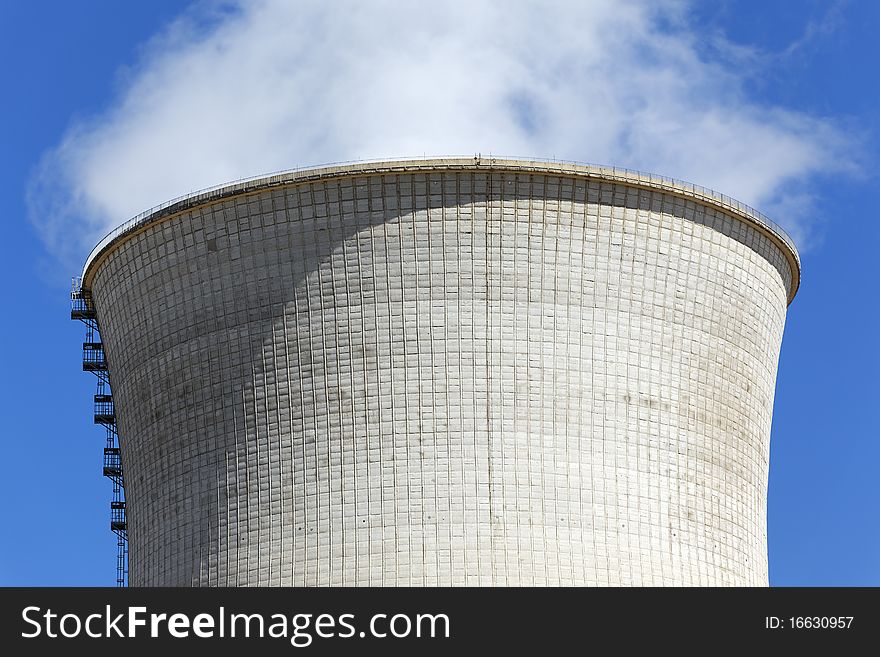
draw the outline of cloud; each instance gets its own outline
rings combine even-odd
[[[686,3],[604,0],[588,2],[522,3],[470,1],[293,2],[269,1],[195,5],[147,45],[119,95],[102,114],[74,124],[35,169],[29,192],[31,213],[52,252],[77,262],[106,230],[141,211],[178,195],[238,178],[301,166],[362,158],[485,153],[569,159],[641,169],[706,185],[761,208],[772,207],[786,214],[777,218],[803,240],[810,225],[809,181],[814,175],[847,168],[848,136],[828,121],[789,109],[767,106],[746,95],[744,69],[701,55],[699,30],[689,22]],[[742,59],[748,47],[734,46]]]
[[[835,0],[826,10],[822,17],[818,20],[812,19],[808,22],[801,37],[790,43],[781,55],[786,57],[803,50],[817,40],[828,36],[838,30],[843,22],[843,13],[845,0]]]

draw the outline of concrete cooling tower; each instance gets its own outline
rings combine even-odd
[[[102,241],[87,260],[74,308],[101,333],[88,339],[83,362],[102,375],[109,444],[105,464],[125,488],[114,504],[117,533],[128,542],[131,585],[427,585],[767,585],[766,501],[770,431],[777,365],[787,306],[798,288],[800,268],[796,249],[784,232],[756,211],[701,187],[629,171],[559,163],[471,158],[379,162],[294,171],[193,194],[131,220]]]

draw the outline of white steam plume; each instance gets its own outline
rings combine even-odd
[[[795,111],[758,104],[744,90],[747,74],[733,62],[702,57],[696,30],[688,25],[685,3],[611,0],[585,2],[377,1],[296,2],[267,0],[219,5],[197,4],[148,45],[128,84],[103,114],[73,125],[36,168],[29,191],[30,212],[51,250],[68,262],[78,262],[105,231],[144,209],[191,191],[242,177],[300,166],[361,158],[482,153],[559,158],[630,167],[685,179],[719,190],[771,213],[802,241],[810,224],[809,179],[817,173],[847,168],[848,138],[828,121]],[[731,43],[728,50],[753,59],[761,54]]]

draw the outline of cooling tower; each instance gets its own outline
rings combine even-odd
[[[132,585],[767,585],[766,501],[770,429],[777,367],[786,309],[799,284],[799,259],[791,240],[770,221],[742,204],[699,187],[624,170],[558,163],[470,158],[382,162],[288,172],[191,195],[125,223],[95,248],[84,269],[83,288],[97,312],[121,440]]]

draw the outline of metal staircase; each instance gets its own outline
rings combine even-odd
[[[98,326],[97,316],[89,290],[83,290],[81,279],[74,278],[71,291],[71,319],[81,321],[86,325],[86,337],[83,343],[82,360],[82,370],[95,374],[98,378],[97,392],[94,397],[94,423],[105,427],[106,435],[103,460],[103,475],[109,478],[113,485],[110,527],[117,538],[117,586],[126,586],[128,574],[128,544],[123,470],[115,410],[109,379],[107,364]]]

